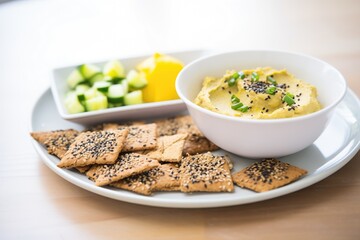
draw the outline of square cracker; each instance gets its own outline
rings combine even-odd
[[[148,171],[140,174],[128,177],[119,181],[114,182],[109,185],[112,186],[116,188],[127,190],[140,194],[148,196],[152,194],[152,191],[153,179],[150,175],[152,170]]]
[[[144,195],[151,195],[153,191],[175,191],[179,189],[180,183],[180,176],[179,167],[175,164],[163,164],[146,172],[126,178],[111,184],[114,187],[131,191]]]
[[[81,173],[85,173],[93,166],[91,165],[86,165],[88,166],[76,167],[76,169]]]
[[[125,152],[132,152],[136,151],[147,150],[156,148],[157,143],[156,132],[156,128],[157,128],[156,124],[146,124],[142,121],[133,121],[135,122],[130,122],[122,124],[114,123],[106,123],[100,124],[94,127],[95,131],[104,130],[120,130],[128,128],[129,132],[124,144],[122,151]]]
[[[232,192],[234,188],[228,163],[229,161],[226,156],[214,156],[210,152],[194,155],[190,155],[183,158],[180,169],[181,173],[181,183],[180,188],[182,192]]]
[[[47,132],[32,132],[31,135],[34,139],[38,141],[44,145],[48,152],[50,154],[54,155],[60,159],[63,157],[68,150],[70,146],[75,140],[75,139],[80,133],[79,131],[72,129],[69,129],[65,130],[58,130]],[[77,170],[81,173],[83,173],[87,171],[90,167],[91,166],[86,166],[82,167],[76,167]]]
[[[95,164],[112,164],[116,162],[117,158],[123,147],[124,142],[128,133],[127,128],[122,130],[112,130],[106,131],[88,132],[84,132],[79,135],[71,145],[69,149],[61,159],[57,166],[63,168],[80,167]]]
[[[111,130],[119,130],[120,127],[121,129],[125,126],[140,125],[142,125],[146,123],[145,121],[140,121],[140,120],[138,121],[133,121],[121,123],[109,122],[111,123],[103,123],[93,126],[92,126],[86,130],[90,131],[94,131]]]
[[[179,191],[180,189],[180,169],[179,165],[172,163],[168,163],[166,164],[162,164],[159,168],[159,172],[158,172],[156,180],[152,190],[155,191]]]
[[[131,152],[144,150],[155,149],[157,145],[156,128],[157,128],[156,124],[152,123],[150,124],[136,125],[128,126],[127,128],[129,129],[129,133],[125,141],[124,146],[122,151],[125,152]],[[126,127],[127,126],[120,126],[119,129]]]
[[[56,156],[61,159],[65,154],[68,150],[70,146],[75,140],[75,139],[79,134],[80,133],[76,130],[72,129],[68,129],[64,130],[60,130],[44,132],[32,132],[30,133],[33,138],[40,143],[44,145],[48,152],[48,153]]]
[[[116,123],[105,123],[103,124],[103,128],[104,130],[117,129],[121,129],[125,127],[133,126],[146,125],[146,122],[144,121],[131,121],[133,122],[120,123],[122,124]]]
[[[165,136],[177,134],[186,134],[188,135],[184,144],[183,155],[201,153],[216,150],[219,148],[206,138],[194,123],[189,115],[179,116],[165,119],[161,119],[154,122],[157,124],[157,136]]]
[[[292,182],[296,180],[307,173],[307,171],[303,169],[299,168],[272,158],[268,158],[270,159],[265,159],[259,162],[254,163],[238,172],[233,174],[232,177],[235,184],[243,188],[247,188],[257,192],[263,192],[278,188]]]
[[[156,149],[145,152],[145,154],[149,157],[157,160],[163,162],[180,162],[182,157],[182,153],[185,141],[187,134],[174,134],[176,135],[167,136],[163,136],[158,138],[157,148]]]
[[[184,133],[188,134],[191,133],[196,135],[203,136],[203,135],[193,122],[190,116],[191,115],[185,115],[183,116],[179,116],[156,120],[155,122],[157,125],[157,135],[160,136],[165,136],[174,135],[180,133]]]
[[[144,172],[156,167],[160,165],[158,161],[149,158],[144,155],[139,154],[135,153],[129,153],[125,154],[121,154],[115,164],[95,165],[91,169],[85,173],[90,179],[94,181],[97,186],[103,186],[120,180],[124,178]]]
[[[205,137],[198,136],[194,135],[191,135],[186,139],[183,150],[183,156],[196,154],[198,153],[202,153],[210,151],[214,151],[219,149],[219,147],[210,141]]]

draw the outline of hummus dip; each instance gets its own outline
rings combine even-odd
[[[244,70],[239,72],[228,70],[222,78],[206,77],[201,90],[194,101],[198,105],[209,110],[226,115],[252,119],[274,119],[295,117],[305,115],[320,110],[321,106],[317,98],[317,91],[314,86],[296,78],[285,70],[276,70],[270,67],[260,68]]]

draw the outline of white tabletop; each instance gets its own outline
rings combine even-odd
[[[360,200],[359,181],[359,152],[346,166],[330,177],[304,190],[278,198],[258,203],[225,208],[181,210],[140,206],[109,199],[86,191],[75,186],[58,176],[44,165],[32,146],[29,131],[30,118],[32,106],[43,91],[49,88],[49,72],[52,67],[138,55],[195,49],[235,50],[240,49],[275,49],[305,53],[325,60],[340,70],[347,80],[351,89],[360,96],[360,1],[352,0],[339,1],[261,0],[250,1],[168,0],[102,0],[55,0],[51,1],[6,1],[0,4],[0,80],[1,84],[0,105],[1,112],[0,141],[0,239],[24,238],[29,239],[120,239],[254,239],[258,238],[325,239],[359,239]]]

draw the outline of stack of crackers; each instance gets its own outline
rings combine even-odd
[[[216,156],[210,152],[219,148],[204,137],[193,122],[189,115],[157,120],[150,123],[139,121],[125,124],[109,123],[99,125],[81,132],[73,129],[44,132],[32,132],[31,136],[45,147],[50,154],[57,156],[60,160],[57,166],[61,168],[74,168],[84,174],[98,186],[110,186],[131,191],[145,195],[150,195],[154,192],[159,191],[204,192],[234,192],[234,183],[239,186],[259,192],[276,188],[294,181],[304,175],[306,171],[274,159],[266,159],[260,163],[256,163],[236,173],[231,173],[232,164],[228,156]]]

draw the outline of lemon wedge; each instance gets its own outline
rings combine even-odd
[[[137,70],[145,75],[148,83],[146,87],[143,90],[143,100],[146,102],[154,102],[170,100],[178,99],[179,98],[176,92],[175,87],[175,81],[178,74],[183,67],[183,63],[179,60],[173,57],[159,53],[155,53],[153,56],[147,59],[142,62],[137,66]]]

